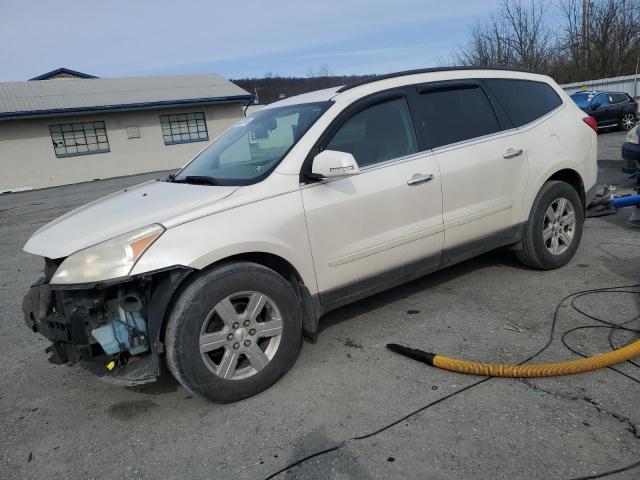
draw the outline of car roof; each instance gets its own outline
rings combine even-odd
[[[416,83],[432,81],[431,76],[441,77],[443,73],[451,72],[451,79],[459,79],[463,71],[463,77],[469,78],[473,77],[486,78],[492,73],[498,78],[543,79],[552,80],[548,77],[525,71],[496,68],[474,67],[460,66],[457,67],[430,68],[397,72],[369,78],[359,82],[343,86],[329,88],[294,96],[268,104],[263,108],[271,108],[308,103],[337,100],[337,97],[348,96],[354,91],[367,90],[365,91],[376,90],[376,84],[379,83],[382,88],[395,80],[411,76]],[[444,79],[434,77],[433,80],[439,81]]]

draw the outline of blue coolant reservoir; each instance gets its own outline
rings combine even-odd
[[[91,331],[91,335],[100,345],[106,354],[113,355],[123,351],[127,351],[132,355],[136,355],[144,352],[148,350],[147,330],[147,324],[141,312],[127,312],[118,305],[117,307],[117,317],[112,318],[112,320]]]

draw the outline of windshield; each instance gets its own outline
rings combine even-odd
[[[253,114],[237,123],[207,147],[173,177],[175,182],[184,182],[203,183],[213,185],[247,185],[265,179],[294,145],[329,106],[331,102],[320,102],[264,109]]]
[[[577,93],[570,96],[577,105],[578,106],[582,108],[587,107],[590,103],[594,96],[594,94],[592,93]]]

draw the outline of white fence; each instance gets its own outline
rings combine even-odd
[[[601,79],[589,80],[560,85],[569,95],[578,91],[589,90],[600,90],[612,92],[623,92],[628,94],[633,97],[636,97],[640,96],[640,82],[636,82],[636,76],[633,75],[614,77]]]

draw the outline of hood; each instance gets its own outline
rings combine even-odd
[[[232,194],[239,187],[208,186],[158,181],[151,181],[119,191],[78,208],[50,222],[34,233],[24,246],[26,252],[55,259],[67,256],[77,251],[117,236],[154,223],[162,224],[172,218],[211,204]]]

